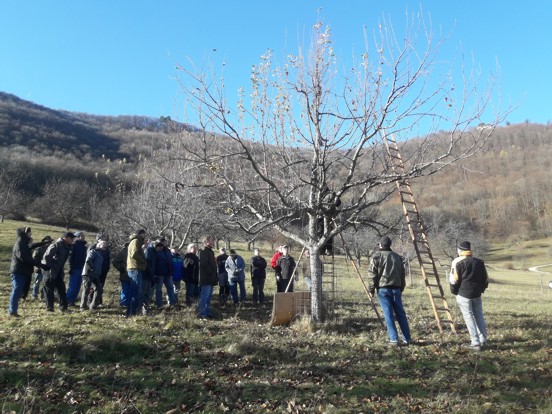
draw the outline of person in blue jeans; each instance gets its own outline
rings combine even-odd
[[[39,260],[33,258],[32,250],[43,243],[32,244],[32,231],[30,227],[17,229],[17,237],[13,248],[10,268],[10,272],[12,283],[12,291],[10,296],[8,312],[10,317],[19,317],[18,310],[19,301],[23,292],[25,284],[31,279],[34,266],[39,266],[44,269],[49,270],[45,265],[41,265]]]
[[[82,232],[76,232],[75,235],[76,238],[69,257],[69,281],[67,291],[67,301],[69,306],[74,306],[79,298],[80,299],[79,293],[82,283],[82,276],[83,270],[87,256],[88,247],[85,238],[85,234]]]
[[[377,291],[379,303],[383,311],[389,338],[389,344],[393,346],[399,346],[399,341],[398,334],[394,319],[396,319],[400,327],[402,335],[402,343],[407,346],[411,341],[411,335],[407,317],[402,304],[402,293],[406,285],[404,264],[401,256],[391,250],[391,239],[386,236],[379,241],[379,251],[372,256],[369,267],[369,290],[372,295]]]
[[[457,303],[461,311],[469,333],[471,341],[466,347],[475,351],[480,351],[481,347],[486,345],[488,338],[485,318],[483,312],[482,295],[488,287],[489,281],[488,275],[484,261],[473,256],[471,248],[471,243],[467,241],[462,241],[457,247],[458,257],[453,260],[449,277],[451,293],[456,296]]]
[[[226,271],[230,288],[230,292],[232,296],[234,304],[246,301],[245,270],[245,262],[243,258],[237,254],[235,250],[231,249],[230,254],[226,261],[225,266]],[[240,294],[238,300],[238,285],[239,287]]]

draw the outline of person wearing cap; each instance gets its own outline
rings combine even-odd
[[[229,285],[234,304],[238,304],[238,302],[246,302],[245,270],[245,261],[241,256],[237,254],[235,250],[231,248],[230,254],[226,261],[225,266]],[[240,294],[238,299],[238,287],[239,285]]]
[[[484,317],[481,296],[488,286],[489,281],[487,271],[483,260],[474,257],[471,248],[471,243],[466,240],[458,244],[457,249],[458,257],[452,261],[449,278],[451,293],[456,296],[456,300],[464,319],[470,336],[471,342],[465,347],[478,352],[487,342],[487,335],[486,322]]]
[[[74,306],[78,298],[82,282],[82,274],[86,259],[87,259],[87,242],[85,239],[85,234],[79,231],[74,234],[76,238],[69,257],[69,279],[67,291],[67,300],[69,306]]]
[[[39,266],[40,264],[37,260],[33,258],[32,249],[36,246],[31,246],[32,240],[31,236],[32,232],[30,227],[22,228],[16,230],[17,237],[13,248],[10,269],[10,274],[12,282],[12,290],[8,308],[9,316],[14,317],[19,317],[18,310],[19,301],[23,292],[24,287],[27,281],[31,279],[34,266]]]
[[[220,254],[216,257],[218,272],[219,298],[219,303],[222,307],[225,305],[230,294],[230,285],[229,285],[227,272],[225,267],[226,265],[226,261],[229,256],[226,252],[226,248],[222,247],[218,250]]]
[[[392,241],[389,237],[383,236],[379,243],[379,251],[372,256],[369,266],[369,291],[373,296],[377,289],[378,300],[382,309],[387,328],[390,346],[399,346],[399,341],[398,334],[395,322],[395,317],[402,332],[402,343],[407,346],[411,341],[411,335],[407,317],[402,304],[402,293],[406,285],[405,270],[403,260],[401,256],[391,250]]]
[[[49,269],[45,275],[44,291],[46,298],[46,303],[47,311],[54,312],[54,290],[57,290],[60,298],[60,309],[63,313],[68,308],[66,293],[64,266],[69,257],[76,235],[71,232],[67,232],[60,238],[50,245],[46,251],[42,260],[42,264],[46,265]]]
[[[52,236],[46,235],[41,241],[43,245],[34,250],[33,254],[33,258],[39,265],[35,265],[34,272],[34,280],[32,292],[33,299],[37,300],[40,292],[42,297],[44,296],[40,289],[41,283],[43,279],[43,274],[44,270],[40,266],[40,263],[48,247],[53,241]]]

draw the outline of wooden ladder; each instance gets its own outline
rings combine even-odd
[[[443,334],[443,321],[448,324],[453,333],[456,329],[452,317],[438,273],[436,263],[433,257],[428,240],[427,231],[418,210],[414,195],[407,179],[402,178],[396,182],[409,231],[419,263],[421,271],[439,331]],[[394,136],[383,133],[384,140],[394,173],[402,177],[405,177],[405,170],[404,163]],[[437,306],[436,301],[440,299],[442,307]]]

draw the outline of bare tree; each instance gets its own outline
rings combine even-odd
[[[309,249],[312,273],[312,318],[315,322],[323,320],[320,254],[327,241],[352,226],[380,227],[381,223],[376,215],[377,207],[395,192],[394,181],[433,174],[449,165],[471,156],[479,150],[500,119],[496,116],[485,123],[489,128],[473,128],[488,111],[493,81],[480,95],[478,81],[465,72],[463,88],[455,84],[451,75],[440,78],[435,66],[440,42],[435,44],[431,31],[422,17],[411,20],[404,36],[396,36],[390,23],[384,20],[374,36],[375,48],[366,47],[366,52],[356,57],[349,71],[341,72],[332,45],[330,29],[319,23],[314,26],[309,51],[287,56],[286,62],[279,67],[273,63],[273,53],[269,50],[252,69],[250,90],[240,90],[236,105],[230,103],[225,94],[224,80],[201,68],[180,66],[180,83],[204,133],[181,137],[180,157],[199,171],[194,180],[185,184],[214,190],[235,224],[252,234],[272,228]],[[393,172],[383,145],[383,134],[394,134],[399,142],[407,138],[420,122],[433,131],[446,130],[451,132],[428,135],[415,141],[403,155],[406,168],[402,176]]]
[[[81,180],[66,180],[59,178],[54,178],[47,181],[43,189],[43,196],[36,199],[32,206],[34,214],[39,217],[50,222],[61,222],[68,229],[79,221],[84,222],[88,221],[91,215],[92,206],[96,205],[98,196],[95,187],[86,182]]]
[[[23,193],[19,189],[21,183],[24,179],[24,176],[20,173],[8,170],[0,167],[0,222],[3,222],[5,216],[17,212],[21,213],[25,198]]]

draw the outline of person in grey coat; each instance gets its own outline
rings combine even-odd
[[[84,288],[82,292],[80,308],[81,310],[97,308],[99,299],[103,285],[101,279],[104,258],[102,253],[107,247],[107,241],[101,240],[96,243],[95,247],[88,250],[82,274],[84,282]]]

